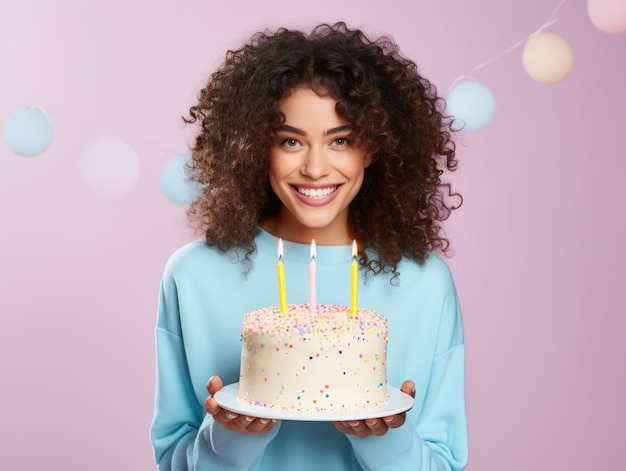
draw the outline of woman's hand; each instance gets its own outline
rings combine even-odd
[[[245,415],[240,415],[222,408],[218,404],[213,395],[223,387],[222,380],[217,376],[212,376],[206,385],[209,395],[205,401],[204,406],[206,412],[212,416],[214,420],[230,430],[242,433],[259,434],[266,433],[273,429],[277,424],[279,420],[253,417]]]
[[[391,428],[396,428],[402,426],[406,419],[406,412],[386,417],[362,420],[348,421],[340,421],[334,422],[335,427],[341,432],[345,434],[356,435],[360,437],[366,437],[372,435],[384,435]],[[401,390],[413,397],[415,396],[414,385],[413,381],[405,381],[402,385]]]

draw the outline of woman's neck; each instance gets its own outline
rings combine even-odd
[[[336,220],[329,226],[319,228],[309,227],[302,224],[294,218],[291,214],[287,215],[281,213],[260,223],[260,226],[269,233],[275,236],[289,241],[309,244],[313,238],[317,245],[347,245],[351,244],[353,239],[349,234],[347,220]]]

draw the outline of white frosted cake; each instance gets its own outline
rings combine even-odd
[[[246,314],[242,326],[242,353],[238,397],[250,404],[271,409],[299,413],[349,413],[360,410],[383,409],[387,403],[386,372],[387,323],[383,316],[372,310],[358,309],[357,315],[352,316],[348,306],[330,305],[317,305],[316,313],[311,313],[308,304],[288,305],[288,313],[281,313],[278,307],[263,308]]]

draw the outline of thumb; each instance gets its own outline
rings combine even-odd
[[[209,393],[209,394],[213,395],[214,394],[218,391],[222,389],[223,385],[221,378],[218,376],[212,376],[207,383],[207,389]]]
[[[401,391],[402,391],[410,395],[414,398],[415,396],[415,386],[413,382],[409,380],[405,380],[407,381],[404,381],[401,387]]]

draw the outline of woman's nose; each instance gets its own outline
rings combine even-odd
[[[307,152],[302,166],[301,173],[313,179],[317,179],[321,178],[329,173],[330,166],[328,157],[322,149],[315,147],[311,147]]]

